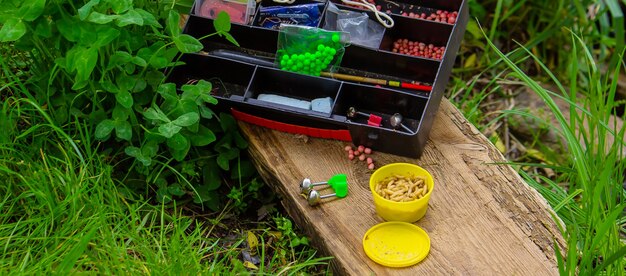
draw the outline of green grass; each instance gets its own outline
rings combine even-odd
[[[539,136],[524,145],[527,154],[512,160],[526,181],[546,198],[558,216],[557,221],[567,242],[567,248],[562,252],[557,247],[559,272],[563,275],[624,275],[626,271],[625,219],[626,195],[623,186],[626,170],[624,152],[626,127],[615,125],[610,116],[625,118],[624,114],[614,113],[621,103],[616,100],[617,80],[624,71],[623,54],[623,18],[616,6],[619,1],[495,1],[473,2],[475,12],[478,6],[490,11],[484,14],[474,13],[481,23],[471,22],[461,57],[461,65],[452,81],[451,99],[480,130],[494,132],[493,125],[505,126],[512,115],[527,117],[551,125],[550,117],[558,123],[553,127],[565,143],[565,151],[547,149]],[[513,90],[522,86],[529,87],[517,91],[536,93],[547,106],[547,117],[521,110],[493,110],[493,104],[508,97],[500,83],[510,83],[506,89]],[[564,111],[558,108],[554,98],[559,98],[569,104],[569,111]],[[501,136],[510,135],[504,126],[495,130]],[[554,172],[552,176],[536,168],[547,168]],[[486,24],[482,33],[479,23]],[[554,87],[552,92],[545,87]],[[593,16],[589,10],[597,11]]]
[[[528,183],[543,194],[566,225],[562,231],[568,243],[567,252],[563,252],[564,256],[558,255],[559,269],[562,275],[594,275],[600,273],[611,275],[624,275],[626,247],[620,236],[620,232],[626,234],[622,227],[626,200],[626,193],[622,186],[626,169],[626,161],[623,157],[625,127],[610,124],[610,118],[615,107],[614,99],[618,75],[622,66],[618,64],[611,73],[605,75],[601,74],[590,51],[579,37],[573,35],[572,40],[575,47],[571,53],[573,62],[569,74],[569,92],[541,61],[529,53],[551,78],[560,90],[556,92],[548,91],[527,75],[512,61],[501,52],[489,41],[490,46],[503,60],[514,75],[513,78],[520,80],[540,96],[559,123],[557,127],[560,135],[564,137],[569,153],[567,163],[552,168],[561,174],[555,179],[539,176],[540,181],[528,174],[522,173]],[[564,115],[552,98],[559,97],[566,99],[570,104],[570,120],[566,120]],[[516,111],[509,111],[505,113],[533,116],[527,113]],[[556,183],[567,183],[565,189]],[[609,139],[614,142],[609,144]]]
[[[97,147],[85,126],[73,125],[82,136],[71,137],[60,128],[52,124],[42,107],[24,98],[13,96],[5,100],[0,111],[0,125],[10,126],[0,134],[0,177],[3,181],[0,190],[0,246],[3,256],[0,260],[0,274],[67,274],[79,272],[91,272],[101,274],[221,274],[234,272],[247,273],[242,255],[244,250],[261,261],[251,272],[292,274],[299,271],[322,272],[327,268],[328,258],[319,258],[314,250],[307,246],[290,247],[289,239],[293,229],[279,229],[271,222],[259,222],[251,230],[262,244],[256,249],[250,248],[244,224],[229,231],[224,217],[232,211],[228,208],[216,214],[193,218],[180,206],[159,205],[135,195],[114,179],[113,173],[122,169],[108,164],[98,152]],[[40,148],[54,148],[48,151]]]

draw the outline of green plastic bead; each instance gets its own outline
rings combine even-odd
[[[321,44],[320,43],[317,47],[318,52],[319,51],[322,51],[325,47],[325,45]]]
[[[286,54],[282,56],[282,60],[288,60],[289,59],[289,55]]]
[[[295,60],[297,58],[297,54],[292,54],[291,57],[291,59]]]
[[[340,37],[339,34],[333,34],[332,37],[332,41],[336,43],[340,41]]]
[[[336,50],[333,48],[331,48],[330,51],[329,50],[331,56],[334,56],[336,54]]]

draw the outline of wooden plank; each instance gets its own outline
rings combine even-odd
[[[397,269],[386,268],[371,261],[364,253],[361,241],[364,234],[369,228],[384,221],[375,212],[368,184],[370,173],[363,162],[347,160],[344,150],[346,143],[321,139],[308,139],[247,124],[240,123],[241,130],[250,142],[250,153],[263,178],[283,197],[283,205],[299,226],[306,231],[323,254],[334,256],[333,269],[337,274],[364,275],[377,274],[404,275],[461,274],[484,275],[540,275],[557,274],[554,241],[563,249],[564,242],[550,214],[551,210],[543,198],[534,190],[526,185],[510,166],[491,164],[506,161],[497,149],[448,101],[443,99],[423,156],[419,160],[378,153],[374,154],[377,166],[397,162],[415,163],[430,171],[436,182],[426,216],[415,224],[426,230],[430,237],[432,246],[429,256],[422,262],[409,268]],[[314,208],[308,206],[305,199],[299,195],[299,184],[306,176],[315,181],[323,181],[337,173],[347,173],[351,190],[347,198],[324,203]]]

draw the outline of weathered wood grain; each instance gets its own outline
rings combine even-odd
[[[378,153],[373,154],[377,167],[393,162],[408,162],[417,164],[430,171],[436,182],[426,216],[415,224],[426,230],[431,239],[431,252],[423,262],[409,268],[393,269],[381,266],[368,259],[362,248],[361,240],[366,230],[384,221],[376,215],[368,185],[370,173],[363,162],[347,160],[344,150],[346,143],[331,140],[307,139],[243,123],[239,123],[243,133],[249,139],[251,156],[264,179],[283,197],[283,205],[299,226],[311,236],[315,244],[324,254],[334,256],[333,269],[337,274],[364,275],[376,274],[407,275],[547,275],[557,273],[554,246],[555,241],[562,249],[564,242],[550,214],[552,210],[538,193],[526,185],[510,166],[493,164],[506,161],[494,146],[466,120],[450,102],[443,99],[423,155],[419,160]],[[308,206],[305,199],[299,195],[299,182],[307,176],[314,181],[323,181],[337,173],[347,173],[350,185],[349,197],[331,201],[314,208]]]

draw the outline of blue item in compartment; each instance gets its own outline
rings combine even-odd
[[[307,4],[291,6],[280,6],[260,7],[259,12],[259,18],[257,22],[258,25],[265,28],[278,29],[280,24],[286,24],[317,27],[321,17],[321,10],[323,7],[323,3],[315,3],[311,4]]]

